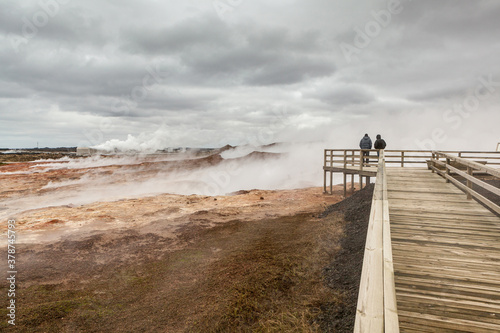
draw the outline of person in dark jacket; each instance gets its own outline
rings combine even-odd
[[[377,149],[377,156],[379,156],[379,150],[381,149],[385,149],[386,145],[386,144],[385,140],[382,139],[380,134],[379,134],[375,137],[377,138],[374,144],[374,148]]]
[[[359,144],[360,148],[364,150],[366,149],[368,150],[372,148],[372,142],[368,134],[365,134],[365,135],[361,140]],[[369,163],[369,151],[364,151],[362,156],[366,156],[366,163]],[[364,160],[365,162],[365,158],[363,158]]]

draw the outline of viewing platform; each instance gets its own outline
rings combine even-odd
[[[376,177],[358,297],[355,332],[500,332],[500,152],[381,151],[379,159],[375,151],[370,151],[369,161],[363,160],[363,150],[325,150],[324,177],[324,189],[327,194],[327,177],[329,173],[331,185],[334,171],[344,174],[344,192],[348,175],[359,177],[361,186],[364,178]]]
[[[365,184],[370,182],[371,177],[375,177],[377,173],[378,161],[377,150],[345,149],[325,149],[324,154],[324,192],[331,194],[333,189],[333,173],[343,173],[344,197],[347,193],[347,176],[351,175],[351,190],[354,190],[354,176],[358,175],[360,188],[363,188],[363,179],[365,180]],[[385,163],[387,167],[399,167],[403,168],[414,167],[431,169],[430,163],[434,159],[438,161],[435,167],[442,168],[439,160],[442,156],[436,156],[436,152],[423,150],[384,150]],[[442,151],[441,153],[451,154],[452,155],[496,168],[500,168],[500,151],[485,152],[483,151]],[[480,170],[473,170],[474,174],[481,174],[485,172]],[[363,153],[369,153],[368,157],[363,157]],[[456,162],[451,163],[452,167]]]

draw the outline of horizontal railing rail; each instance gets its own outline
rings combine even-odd
[[[375,166],[378,159],[377,154],[377,150],[373,149],[368,150],[356,149],[325,149],[324,154],[324,167],[333,167],[342,165],[344,168],[349,167],[356,167],[360,169],[369,166]],[[408,166],[428,166],[433,157],[433,151],[429,150],[384,150],[386,165],[391,165],[403,167]],[[471,159],[493,166],[500,166],[500,152],[496,151],[442,151],[443,153],[454,154],[461,158]],[[363,153],[367,153],[370,155],[363,158]]]
[[[486,165],[490,164],[488,160],[484,163],[442,152],[437,151],[432,154],[431,167],[432,171],[437,173],[450,182],[459,188],[467,194],[468,199],[474,199],[480,202],[498,214],[500,214],[500,206],[472,188],[475,185],[484,190],[492,196],[500,197],[500,188],[494,186],[489,184],[483,180],[478,178],[479,175],[498,180],[500,179],[500,169]],[[465,184],[460,181],[457,177],[461,177],[465,180]]]
[[[381,152],[377,170],[377,177],[374,190],[367,234],[358,298],[354,332],[388,332],[395,333],[399,332],[399,326],[396,297],[389,216],[389,208],[387,192],[387,183],[384,153]]]
[[[363,188],[363,176],[366,180],[366,183],[370,183],[370,177],[376,175],[378,158],[377,154],[379,150],[345,149],[324,149],[324,164],[323,168],[324,172],[324,193],[328,193],[333,194],[333,173],[338,172],[343,173],[344,195],[347,196],[347,174],[351,175],[351,188],[354,192],[354,175],[358,175],[360,188]],[[431,165],[433,160],[439,160],[440,156],[433,155],[433,151],[429,150],[383,150],[385,163],[386,167],[426,167],[431,171]],[[453,154],[461,158],[465,158],[490,167],[496,167],[500,166],[500,152],[494,151],[485,152],[477,151],[441,151],[441,153]],[[438,165],[442,162],[435,162],[434,166]],[[475,174],[480,171],[474,171]],[[329,192],[327,189],[329,183]]]

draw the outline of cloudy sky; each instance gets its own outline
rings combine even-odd
[[[0,8],[0,147],[69,146],[109,145],[152,146],[221,146],[227,144],[265,144],[277,141],[322,141],[330,148],[356,147],[365,131],[373,137],[379,133],[385,137],[389,148],[420,149],[494,149],[499,140],[500,60],[500,1],[445,1],[257,0],[142,0],[1,0]]]

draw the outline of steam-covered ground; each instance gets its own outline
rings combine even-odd
[[[140,228],[144,231],[161,229],[163,234],[171,234],[178,226],[193,220],[191,215],[196,214],[195,220],[211,225],[235,218],[243,220],[247,218],[281,216],[313,211],[331,201],[332,197],[324,197],[318,187],[321,176],[321,164],[312,165],[318,160],[310,156],[316,152],[314,147],[295,147],[276,144],[264,147],[226,147],[202,153],[187,152],[146,154],[130,153],[99,155],[84,157],[53,155],[56,159],[38,159],[34,161],[9,163],[0,167],[0,219],[5,220],[14,218],[17,222],[18,242],[47,242],[69,237],[81,237],[105,229],[128,228]],[[9,154],[13,161],[29,157]],[[6,224],[2,224],[2,233],[6,232]]]
[[[69,205],[73,207],[103,201],[107,202],[162,194],[201,195],[209,196],[230,194],[235,191],[257,189],[268,190],[291,189],[321,186],[321,166],[316,155],[321,156],[314,147],[304,147],[292,150],[290,146],[273,146],[257,149],[247,147],[234,148],[226,147],[206,156],[197,156],[189,153],[167,154],[126,154],[80,158],[65,157],[57,160],[40,160],[32,162],[8,164],[0,167],[0,219],[17,216],[29,210],[40,209],[47,207]]]
[[[257,149],[228,147],[202,155],[184,153],[172,154],[126,154],[10,163],[0,166],[0,216],[2,220],[15,219],[17,236],[18,301],[19,331],[131,331],[207,332],[248,330],[315,331],[322,326],[327,331],[350,324],[343,319],[345,304],[352,304],[353,295],[328,284],[322,275],[339,249],[345,222],[341,216],[319,217],[326,207],[341,200],[341,188],[332,196],[322,194],[321,151],[311,146],[296,147],[274,145]],[[6,230],[6,223],[2,223],[2,235]]]

